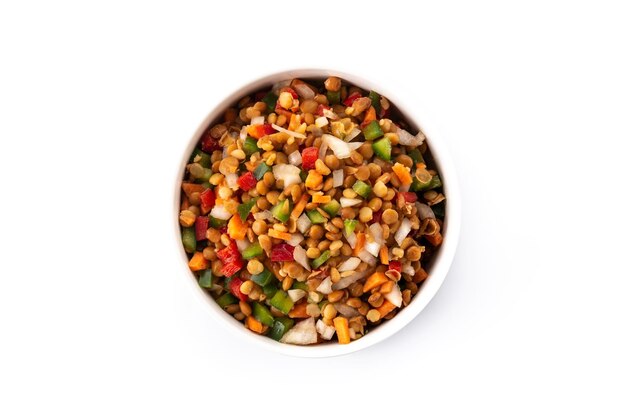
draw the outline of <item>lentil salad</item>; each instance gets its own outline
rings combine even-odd
[[[445,198],[442,192],[442,182],[430,157],[423,132],[413,134],[389,101],[374,91],[364,91],[334,76],[322,81],[293,79],[244,98],[225,112],[222,120],[205,131],[191,156],[183,179],[180,216],[182,242],[199,285],[207,290],[221,307],[252,331],[285,343],[304,345],[336,340],[342,344],[358,339],[409,304],[428,275],[428,263],[443,241],[441,230],[445,214]]]

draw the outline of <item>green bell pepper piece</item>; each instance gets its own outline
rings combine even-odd
[[[282,290],[278,290],[270,300],[270,305],[271,305],[283,313],[287,315],[293,307],[294,303],[286,292]]]
[[[263,287],[265,287],[270,283],[271,283],[274,277],[272,273],[269,269],[265,268],[261,273],[252,275],[250,279],[254,282]]]
[[[196,251],[196,247],[195,228],[193,227],[182,227],[182,241],[184,248],[187,253],[193,253]]]
[[[339,104],[341,99],[341,92],[339,91],[327,91],[327,96],[329,104],[333,105],[335,104]]]
[[[375,110],[377,115],[381,113],[381,108],[380,99],[381,99],[380,95],[376,92],[372,90],[370,92],[368,97],[370,98],[372,107],[374,107]]]
[[[290,207],[289,200],[286,199],[277,203],[271,210],[273,217],[283,223],[287,222],[289,218],[291,212]]]
[[[315,259],[311,262],[311,268],[316,269],[318,268],[327,261],[330,257],[330,250],[325,250],[319,257]]]
[[[268,308],[258,302],[254,302],[252,308],[252,313],[255,318],[260,322],[268,326],[272,326],[274,323],[274,318]]]
[[[204,288],[212,288],[214,278],[211,269],[205,269],[200,275],[198,281],[200,286]]]
[[[257,152],[260,150],[257,144],[256,140],[248,136],[245,140],[242,146],[244,152],[248,157]]]
[[[425,162],[423,157],[420,151],[416,148],[409,152],[409,154],[408,154],[412,159],[414,163],[414,165],[417,165],[419,163],[423,163]]]
[[[278,101],[278,96],[271,91],[269,91],[261,101],[263,101],[267,106],[267,110],[268,114],[273,112],[275,110],[277,99]]]
[[[368,198],[372,190],[371,186],[364,182],[360,180],[357,180],[353,185],[352,189],[360,196],[366,199]]]
[[[384,133],[378,121],[377,120],[373,120],[363,129],[363,133],[366,140],[373,140],[378,138],[384,135]]]
[[[278,287],[275,280],[272,279],[269,283],[262,287],[263,291],[266,296],[266,297],[271,299],[277,292],[278,291]]]
[[[274,319],[273,325],[268,334],[269,337],[277,341],[279,341],[284,335],[284,334],[292,328],[294,324],[294,320],[290,318],[286,317],[278,317]]]
[[[246,221],[251,210],[255,205],[257,200],[256,198],[252,198],[251,200],[245,203],[242,203],[238,205],[237,211],[242,222]]]
[[[263,178],[264,174],[271,171],[271,169],[265,162],[261,162],[254,171],[253,173],[255,177],[257,180],[261,180]]]
[[[334,199],[320,207],[332,217],[334,217],[339,211],[341,207],[339,202],[338,201]]]
[[[319,224],[324,223],[326,222],[326,218],[320,213],[316,210],[315,209],[307,212],[306,211],[307,216],[313,225],[314,224]]]
[[[391,161],[391,143],[389,139],[385,137],[373,143],[372,147],[376,155],[382,159],[386,161]]]
[[[192,153],[192,154],[189,160],[189,163],[198,163],[202,166],[206,168],[210,167],[211,165],[211,159],[210,155],[204,152],[198,148],[196,148]]]
[[[294,281],[293,285],[292,283],[292,288],[295,289],[299,289],[304,290],[308,292],[309,286],[308,288],[308,284],[306,282]]]
[[[249,260],[259,256],[263,254],[263,250],[258,242],[255,242],[242,251],[242,255],[243,259]]]
[[[344,229],[346,233],[347,237],[353,234],[355,229],[358,222],[357,220],[351,219],[345,219],[344,222]]]
[[[222,308],[225,308],[226,306],[234,304],[238,302],[238,299],[233,295],[227,292],[226,292],[216,299],[217,304]]]
[[[219,219],[212,216],[210,216],[209,219],[209,223],[212,228],[216,228],[218,229],[226,225],[227,225],[228,221],[226,220]]]

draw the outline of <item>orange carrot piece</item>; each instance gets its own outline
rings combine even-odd
[[[363,293],[368,292],[377,287],[388,281],[388,279],[383,272],[375,272],[369,277],[368,278],[365,283],[363,289]]]
[[[384,265],[388,265],[389,263],[388,248],[387,246],[383,244],[380,249],[380,259],[382,264]]]
[[[187,196],[183,196],[183,198],[181,204],[181,211],[186,210],[189,208],[189,201]]]
[[[292,310],[287,315],[291,318],[308,318],[309,316],[306,311],[307,303],[301,303],[296,305],[292,308]]]
[[[278,231],[274,229],[269,229],[267,234],[271,237],[277,238],[286,241],[290,240],[292,236],[291,233]]]
[[[229,221],[227,231],[229,236],[233,239],[238,240],[243,240],[246,236],[247,228],[247,224],[243,223],[238,214],[232,216]]]
[[[298,202],[295,206],[290,216],[293,221],[297,220],[303,212],[306,205],[308,203],[309,195],[310,194],[307,193],[303,194]]]
[[[195,252],[189,262],[189,268],[193,271],[198,271],[207,269],[208,265],[208,261],[203,256],[202,252]]]
[[[315,189],[321,185],[323,181],[323,176],[316,171],[314,170],[310,170],[305,181],[305,185],[307,188],[312,190]]]
[[[364,233],[360,232],[358,233],[357,234],[357,241],[354,249],[353,254],[357,256],[363,248],[366,242],[366,237]]]
[[[438,246],[442,243],[443,239],[443,238],[440,232],[436,232],[435,234],[431,235],[427,235],[425,236],[428,241],[434,246]]]
[[[315,203],[328,203],[331,201],[331,197],[327,195],[315,194],[314,196],[313,194],[312,202]]]
[[[250,315],[246,317],[246,323],[249,329],[254,332],[261,334],[263,330],[263,326],[262,323],[257,320],[251,315]]]
[[[412,183],[412,178],[409,169],[405,166],[399,163],[395,163],[392,168],[394,172],[397,175],[399,179],[402,184],[407,185]]]
[[[380,314],[380,318],[383,318],[391,311],[396,308],[396,306],[387,300],[385,299],[383,303],[380,307],[377,308],[377,310]]]
[[[348,325],[348,320],[344,317],[340,317],[333,318],[333,323],[335,327],[337,333],[339,344],[346,344],[350,343],[350,335]]]
[[[201,193],[204,191],[204,187],[200,184],[197,184],[184,182],[183,181],[182,186],[183,191],[187,197],[190,197],[192,193],[197,192]]]
[[[367,111],[365,114],[364,121],[363,119],[362,126],[366,126],[372,121],[376,120],[376,112],[374,108],[374,107],[371,106]]]

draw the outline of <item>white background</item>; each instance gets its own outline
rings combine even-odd
[[[213,415],[246,411],[261,415],[404,415],[625,415],[626,311],[624,164],[626,111],[625,12],[607,2],[434,2],[405,8],[408,2],[253,2],[164,3],[160,2],[14,2],[0,4],[0,182],[3,194],[0,221],[0,415]],[[224,330],[193,297],[175,245],[171,212],[174,177],[188,139],[212,106],[243,83],[274,70],[310,66],[340,68],[378,81],[428,110],[421,118],[438,127],[455,160],[463,193],[462,236],[454,264],[440,292],[418,318],[391,339],[359,353],[331,359],[297,359],[251,348]]]

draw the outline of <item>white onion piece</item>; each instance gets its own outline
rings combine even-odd
[[[374,241],[372,242],[368,242],[364,245],[364,249],[368,252],[373,256],[377,257],[380,250],[381,245]]]
[[[299,245],[304,239],[303,235],[299,233],[294,233],[290,235],[292,236],[291,237],[287,242],[289,245],[294,246],[294,247]]]
[[[339,272],[350,271],[355,271],[361,262],[361,260],[357,257],[352,257],[347,260],[338,266],[338,270]]]
[[[329,326],[324,323],[320,318],[316,323],[316,328],[322,339],[327,340],[331,340],[335,332],[335,330],[333,326]]]
[[[303,213],[298,219],[296,223],[297,223],[297,229],[302,233],[306,232],[310,228],[312,223],[306,214]]]
[[[314,318],[311,317],[307,319],[299,322],[291,329],[281,338],[280,342],[285,343],[300,345],[305,345],[312,344],[317,342],[317,333]]]
[[[315,119],[315,125],[319,128],[321,128],[328,125],[329,123],[327,118],[323,116],[322,116]]]
[[[326,295],[331,293],[332,291],[332,282],[330,278],[331,277],[326,277],[319,285],[316,290],[316,291]]]
[[[334,120],[339,119],[339,116],[331,110],[329,109],[323,109],[323,116],[329,119]]]
[[[396,283],[390,292],[384,295],[385,299],[386,299],[392,304],[397,307],[401,307],[402,303],[402,295],[399,287]]]
[[[234,173],[230,173],[225,176],[226,183],[229,188],[234,189],[238,189],[239,187],[237,181],[239,177]]]
[[[418,132],[416,136],[418,141],[418,146],[422,144],[426,138],[424,133],[421,131],[419,132]]]
[[[398,136],[399,142],[401,145],[410,146],[417,146],[421,144],[420,142],[419,144],[418,138],[414,136],[405,130],[400,128],[398,128],[396,132]]]
[[[336,283],[331,286],[334,291],[346,288],[355,282],[359,281],[367,276],[371,275],[374,269],[367,269],[369,270],[359,272],[355,272],[355,273],[349,276],[342,278]]]
[[[284,189],[293,184],[298,184],[302,182],[300,175],[300,169],[295,166],[287,164],[279,164],[273,166],[272,171],[274,176],[276,180],[283,180]]]
[[[250,246],[250,242],[246,239],[241,239],[243,240],[236,240],[236,244],[239,251],[241,252],[245,250],[246,248]]]
[[[338,170],[333,171],[333,187],[338,188],[336,187],[340,187],[343,185],[344,177],[344,173],[342,169]]]
[[[376,242],[381,245],[384,243],[383,232],[382,226],[378,223],[374,223],[369,226],[369,231],[373,238],[375,242]]]
[[[227,220],[231,218],[232,214],[222,205],[215,205],[212,210],[211,209],[210,215],[218,219],[223,220]]]
[[[264,116],[258,116],[251,119],[251,125],[260,125],[264,124],[265,119]]]
[[[304,134],[286,129],[283,128],[275,124],[270,125],[276,130],[282,132],[289,134],[291,136],[298,138],[304,139],[307,137]]]
[[[252,214],[256,221],[257,220],[267,220],[272,218],[273,216],[271,212],[272,211],[266,210]]]
[[[323,141],[319,148],[318,154],[318,158],[323,160],[325,157],[328,149],[328,145],[327,143]]]
[[[399,245],[401,245],[405,238],[407,237],[411,230],[411,222],[406,218],[404,218],[394,237],[394,238],[398,244]]]
[[[402,269],[402,273],[404,273],[412,277],[415,275],[415,270],[411,264],[407,262],[408,263],[403,264]]]
[[[301,289],[291,289],[287,291],[287,292],[291,300],[295,303],[307,295],[307,292]]]
[[[361,250],[358,255],[359,258],[363,261],[370,265],[374,265],[377,263],[377,259],[371,254],[366,250]]]
[[[298,166],[302,164],[302,158],[301,153],[297,150],[293,152],[288,156],[289,163],[292,165],[297,166]]]
[[[315,93],[311,87],[307,84],[303,82],[299,82],[301,83],[293,83],[292,86],[294,90],[295,90],[299,97],[301,97],[304,99],[312,99],[315,95]]]
[[[361,132],[359,129],[355,128],[343,139],[347,142],[349,142],[358,136]]]
[[[351,307],[344,303],[335,303],[334,305],[337,311],[338,312],[344,316],[350,318],[359,316],[360,314],[357,310],[352,307]]]
[[[332,135],[328,134],[322,134],[322,140],[327,143],[328,147],[332,149],[336,157],[340,159],[345,159],[350,157],[351,150],[347,143],[340,139]]]
[[[428,219],[430,218],[434,219],[435,217],[434,213],[431,208],[431,207],[425,204],[418,202],[416,202],[417,213],[421,221],[422,220]]]
[[[241,128],[240,132],[239,137],[241,140],[245,140],[248,135],[247,134],[247,130],[245,126]]]
[[[301,246],[297,244],[294,248],[293,256],[295,261],[297,262],[308,271],[312,270],[311,269],[308,262],[308,258],[306,254],[306,250]]]
[[[356,245],[357,241],[357,238],[355,233],[350,234],[352,235],[347,236],[344,229],[344,233],[343,233],[346,240],[349,244],[352,249],[354,249]]]
[[[348,146],[351,151],[354,151],[359,148],[365,143],[363,142],[351,142],[346,144],[348,145]]]
[[[358,199],[349,198],[343,197],[340,198],[340,203],[342,207],[350,207],[355,206],[361,203],[362,201]]]

